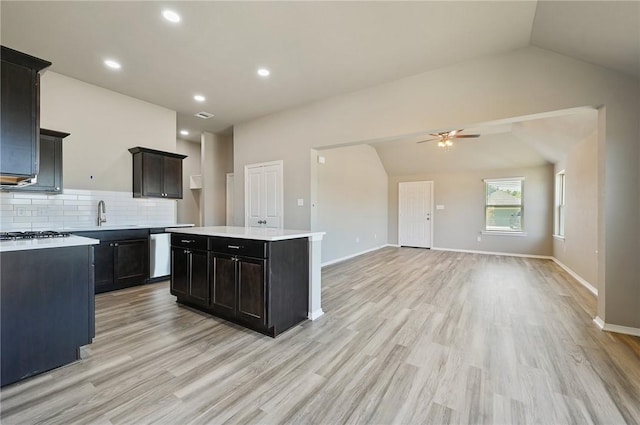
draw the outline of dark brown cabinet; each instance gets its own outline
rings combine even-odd
[[[265,327],[267,323],[267,317],[265,291],[267,280],[265,273],[265,266],[266,260],[219,253],[211,253],[212,269],[210,276],[210,285],[213,293],[212,304],[213,311],[221,315],[237,319],[259,327]]]
[[[93,252],[92,246],[76,246],[51,249],[35,249],[0,253],[0,316],[0,376],[0,385],[2,386],[74,361],[80,358],[79,347],[91,343],[95,334]]]
[[[133,156],[133,197],[155,197],[171,199],[182,199],[182,160],[187,156],[178,154],[160,151],[139,147],[129,149]]]
[[[308,318],[308,240],[304,238],[276,241],[266,241],[184,234],[172,234],[172,260],[171,293],[177,296],[177,301],[271,336],[275,336]],[[203,266],[201,262],[205,257],[204,249],[207,249],[208,267]],[[199,253],[200,258],[196,259],[195,253]],[[203,282],[208,289],[202,289]],[[206,303],[203,294],[208,296]]]
[[[186,247],[173,246],[171,249],[171,293],[175,295],[189,299],[192,303],[204,306],[209,305],[209,287],[207,279],[208,255],[207,251],[194,250]]]
[[[58,132],[52,130],[40,129],[40,160],[39,171],[37,175],[37,183],[16,189],[22,191],[40,192],[53,193],[62,193],[63,185],[63,170],[62,165],[63,157],[63,139],[69,135],[69,133]]]
[[[95,275],[95,294],[143,284],[149,279],[149,258],[148,229],[140,230],[116,230],[81,232],[73,232],[77,235],[89,237],[101,240],[100,244],[94,247]]]
[[[32,177],[38,173],[39,166],[39,133],[40,101],[39,71],[51,65],[50,62],[1,46],[1,67],[0,71],[1,87],[1,101],[0,114],[1,118],[0,133],[0,172],[3,184],[17,184]]]

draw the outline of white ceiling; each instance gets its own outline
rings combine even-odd
[[[640,77],[640,2],[477,1],[411,2],[92,2],[23,2],[1,1],[1,40],[3,45],[52,61],[54,71],[178,111],[178,128],[188,128],[197,141],[200,131],[221,132],[236,124],[283,109],[394,80],[476,57],[498,54],[530,45],[552,50]],[[165,7],[182,14],[182,22],[174,26],[164,21],[160,14]],[[107,69],[101,63],[108,56],[120,60],[124,68],[116,73]],[[270,67],[273,75],[266,80],[256,76],[258,66]],[[214,118],[203,120],[192,116],[202,110],[215,114]],[[208,97],[204,104],[197,104],[192,98],[198,92]]]

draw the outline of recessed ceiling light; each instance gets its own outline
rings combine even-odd
[[[108,59],[104,61],[104,64],[108,67],[112,69],[121,69],[121,64],[114,60]]]
[[[189,135],[189,131],[185,130],[181,130],[180,133],[182,135]]]
[[[164,10],[162,13],[163,17],[170,22],[175,23],[176,23],[180,22],[181,18],[177,13],[171,10]]]
[[[259,76],[266,77],[270,75],[270,71],[268,69],[264,68],[259,68],[257,72]]]
[[[199,95],[194,95],[194,100],[195,100],[199,102],[204,102],[206,100],[204,96],[197,94]]]

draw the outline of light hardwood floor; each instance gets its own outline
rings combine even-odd
[[[96,296],[97,337],[84,349],[82,361],[2,389],[1,424],[53,423],[58,424],[218,423],[375,424],[407,423],[446,424],[640,424],[640,339],[600,331],[592,321],[596,309],[594,297],[551,261],[403,248],[387,248],[323,269],[323,305],[326,315],[315,322],[307,322],[273,339],[177,305],[165,282]]]

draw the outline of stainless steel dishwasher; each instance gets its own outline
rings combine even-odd
[[[164,228],[151,228],[150,231],[149,251],[150,267],[149,266],[150,277],[149,282],[153,282],[168,279],[170,274],[170,248],[171,234],[166,232]]]

